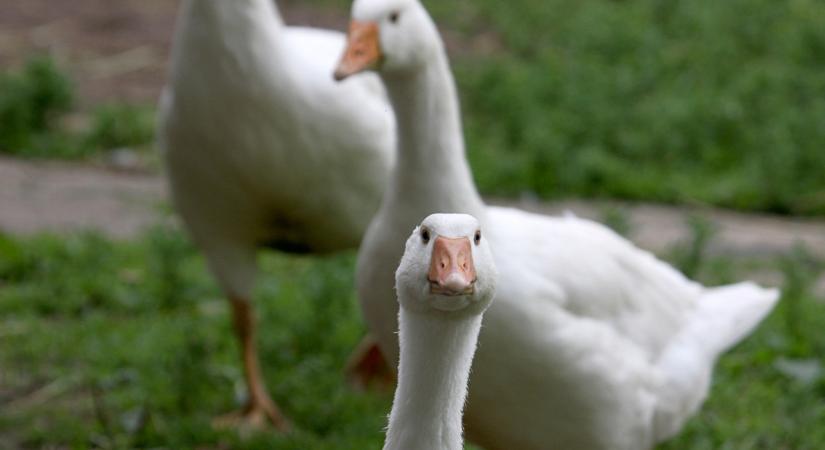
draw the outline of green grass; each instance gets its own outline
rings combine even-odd
[[[779,306],[757,331],[732,351],[722,356],[717,366],[709,399],[676,439],[661,446],[662,449],[812,449],[819,449],[825,440],[825,367],[825,339],[820,331],[825,327],[825,302],[810,295],[812,284],[823,271],[823,265],[800,247],[790,254],[768,263],[784,273],[783,294]],[[710,259],[707,264],[692,264],[696,259],[688,258],[689,267],[695,268],[699,277],[715,283],[735,282],[739,276],[729,260],[722,258]],[[698,219],[692,219],[694,237],[688,245],[679,248],[678,255],[690,248],[687,254],[701,254],[709,239],[708,224]],[[764,262],[745,261],[744,265],[751,270],[759,268]]]
[[[260,344],[265,376],[273,394],[297,425],[297,432],[287,437],[264,433],[243,439],[233,432],[214,431],[209,420],[240,405],[243,385],[226,303],[205,270],[202,259],[178,231],[159,228],[132,242],[113,242],[92,234],[22,238],[0,237],[0,440],[14,448],[125,448],[352,449],[379,448],[390,402],[390,393],[358,393],[346,387],[341,367],[364,331],[353,290],[353,254],[327,258],[299,258],[273,254],[262,257],[264,275],[255,295],[261,326]],[[663,447],[669,449],[815,449],[825,441],[825,379],[820,371],[810,379],[797,374],[794,367],[825,364],[825,318],[821,300],[814,299],[808,287],[823,266],[801,250],[776,261],[747,262],[746,268],[778,267],[786,273],[786,295],[779,307],[754,335],[721,359],[709,401],[676,440]],[[740,279],[743,265],[734,260],[707,258],[687,258],[699,278],[716,284]],[[701,254],[707,240],[699,235],[673,254]]]
[[[27,447],[66,446],[82,448],[99,445],[112,448],[149,447],[186,448],[227,445],[233,448],[272,448],[297,449],[326,448],[362,449],[379,446],[390,394],[361,394],[345,388],[341,367],[363,332],[352,289],[352,254],[322,260],[269,256],[262,260],[266,276],[258,288],[261,356],[266,363],[266,376],[273,394],[294,420],[299,430],[287,438],[267,434],[242,441],[235,433],[212,431],[209,420],[238,406],[242,378],[226,303],[205,271],[203,261],[177,232],[159,229],[137,242],[115,244],[92,234],[80,234],[65,239],[47,236],[26,240],[1,239],[0,244],[0,348],[0,399],[0,440]],[[39,397],[38,390],[48,391],[55,385],[53,396]]]
[[[83,142],[86,147],[92,150],[107,150],[127,146],[144,146],[152,142],[154,138],[154,111],[150,108],[118,103],[99,106],[93,111],[89,128],[84,132]]]
[[[20,70],[10,70],[0,73],[0,152],[25,157],[74,159],[87,157],[122,147],[145,147],[152,142],[154,134],[154,112],[152,108],[123,104],[107,104],[96,107],[90,113],[82,114],[82,126],[74,128],[65,125],[69,114],[80,115],[75,106],[75,95],[71,80],[51,59],[43,57],[33,57]]]
[[[700,1],[679,3],[656,0],[620,1],[517,0],[504,6],[493,0],[432,4],[444,26],[463,27],[471,35],[484,31],[497,37],[502,49],[490,55],[457,55],[453,62],[462,95],[470,155],[482,191],[501,195],[532,191],[543,197],[566,195],[600,196],[678,202],[696,202],[785,213],[822,214],[825,210],[825,180],[819,168],[824,167],[825,119],[825,41],[825,4],[815,1],[775,2],[768,0]]]

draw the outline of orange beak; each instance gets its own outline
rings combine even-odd
[[[335,80],[340,81],[354,74],[367,70],[377,68],[382,58],[379,43],[379,31],[378,24],[374,22],[361,22],[353,20],[350,25],[347,37],[347,44],[342,57],[334,73]]]
[[[465,237],[459,238],[447,238],[439,236],[435,239],[428,276],[431,293],[451,296],[464,295],[473,293],[476,276],[472,255],[471,245],[469,239]]]

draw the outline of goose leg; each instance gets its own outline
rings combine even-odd
[[[248,300],[230,295],[234,326],[241,348],[245,379],[248,390],[248,398],[247,403],[241,410],[217,418],[213,424],[219,427],[263,428],[270,424],[282,433],[291,430],[291,424],[270,397],[262,376],[256,346],[256,324],[252,306]]]

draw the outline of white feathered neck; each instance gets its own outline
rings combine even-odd
[[[183,64],[208,72],[204,79],[223,76],[242,84],[254,85],[262,74],[270,75],[272,62],[279,60],[287,49],[282,44],[286,28],[278,11],[271,0],[187,0],[183,5],[176,33],[176,43],[173,49],[172,61],[176,64]],[[178,72],[186,73],[186,70],[172,66],[172,77]],[[187,82],[176,83],[176,90],[186,89]]]
[[[398,162],[395,167],[393,176],[395,182],[391,183],[384,198],[384,204],[406,204],[413,198],[422,198],[425,202],[421,208],[410,208],[410,223],[427,214],[435,212],[467,213],[481,219],[484,214],[485,207],[474,185],[470,169],[465,157],[463,134],[456,91],[446,54],[441,46],[427,63],[409,71],[381,74],[387,88],[396,117],[398,132]]]
[[[454,317],[415,313],[401,308],[399,312],[399,331],[400,357],[398,381],[384,450],[460,450],[462,446],[462,413],[467,393],[468,379],[482,319],[482,315]]]
[[[205,24],[211,21],[210,25],[221,27],[213,29],[229,30],[235,27],[237,32],[244,31],[237,26],[239,16],[247,16],[247,20],[254,20],[266,22],[268,26],[284,26],[281,16],[272,0],[187,0],[183,5],[184,14],[180,17],[196,17]]]

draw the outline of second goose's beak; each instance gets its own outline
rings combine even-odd
[[[434,242],[428,277],[430,284],[430,293],[435,294],[453,296],[473,294],[476,277],[470,241],[467,237],[455,238],[446,238],[439,235]]]
[[[379,44],[379,30],[377,22],[361,22],[353,20],[350,25],[347,37],[347,44],[342,57],[334,73],[335,80],[340,81],[354,74],[367,70],[377,68],[380,63],[382,56]]]

